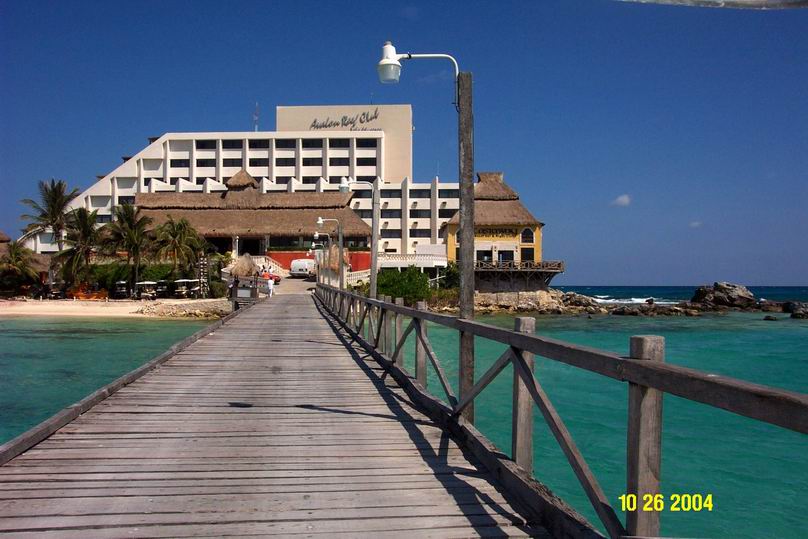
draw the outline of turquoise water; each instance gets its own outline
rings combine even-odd
[[[564,291],[572,291],[594,297],[605,303],[613,302],[628,303],[644,303],[646,299],[651,298],[660,303],[676,303],[691,299],[698,286],[578,286],[564,285],[554,287]],[[749,290],[754,294],[756,298],[779,302],[792,301],[808,302],[808,287],[790,286],[748,286]]]
[[[27,430],[69,405],[80,400],[100,387],[143,364],[175,343],[205,326],[207,322],[187,321],[123,319],[21,317],[17,318],[0,318],[0,426],[0,444]]]
[[[662,512],[662,530],[667,536],[754,538],[763,537],[808,538],[808,520],[804,515],[808,484],[808,437],[667,394],[664,399],[662,490],[665,495],[688,493],[713,494],[713,512]],[[627,355],[630,335],[654,334],[666,337],[666,362],[801,392],[808,392],[808,321],[792,320],[781,314],[778,322],[762,321],[763,314],[736,313],[695,318],[675,317],[537,317],[537,333]],[[620,510],[619,496],[625,492],[627,386],[623,383],[541,358],[536,358],[537,375],[615,509]],[[593,523],[600,523],[539,412],[535,411],[535,475]],[[510,454],[512,372],[509,366],[476,400],[476,425],[501,449]],[[430,324],[430,340],[456,390],[457,373],[457,332]],[[476,375],[481,376],[504,350],[504,346],[478,338],[476,342]],[[513,317],[487,315],[479,320],[512,329]],[[434,395],[445,397],[432,371],[427,384]],[[404,365],[412,370],[412,342]]]

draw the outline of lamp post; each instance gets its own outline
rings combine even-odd
[[[448,54],[398,54],[392,43],[387,40],[382,49],[382,57],[377,66],[380,81],[385,84],[399,83],[402,60],[417,59],[445,59],[451,61],[454,67],[455,81],[455,98],[454,102],[458,115],[459,178],[460,186],[459,235],[460,244],[459,265],[460,275],[459,318],[472,319],[474,315],[474,196],[473,173],[474,166],[473,145],[472,72],[461,72],[456,60]],[[460,360],[459,377],[461,398],[470,391],[474,384],[474,336],[467,332],[460,332]],[[462,411],[462,416],[472,423],[474,417],[473,402]]]
[[[342,177],[339,186],[340,192],[349,192],[352,185],[366,185],[371,187],[372,191],[372,209],[371,258],[371,267],[369,283],[369,297],[373,299],[377,297],[378,250],[378,246],[380,219],[380,190],[381,178],[377,177],[373,183]]]
[[[330,246],[331,242],[329,234],[315,231],[313,235],[313,240],[318,240],[321,236],[325,236],[328,240],[329,244],[329,248],[327,251],[323,246],[324,255],[326,255],[321,258],[327,258],[327,267],[329,268],[328,275],[328,283],[330,287],[331,285],[330,256]],[[318,271],[318,278],[321,284],[323,283],[322,272]],[[318,266],[322,267],[323,263]]]
[[[341,222],[337,219],[325,219],[319,216],[316,223],[318,227],[322,227],[325,222],[333,222],[337,223],[338,235],[338,245],[339,267],[339,289],[344,291],[344,265],[343,242],[343,230]],[[330,259],[330,252],[329,257]]]

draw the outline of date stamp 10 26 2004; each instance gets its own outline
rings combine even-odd
[[[629,512],[640,510],[646,512],[660,512],[666,510],[673,512],[688,512],[713,511],[713,494],[690,493],[665,495],[661,494],[644,494],[640,496],[630,493],[619,496],[622,511]]]

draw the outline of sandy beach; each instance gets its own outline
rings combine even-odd
[[[220,306],[224,300],[218,299],[196,300],[166,299],[155,302],[122,300],[107,301],[39,300],[20,301],[16,300],[0,300],[0,316],[62,316],[85,317],[168,317],[157,313],[142,314],[137,311],[146,306],[150,307],[150,311],[154,312],[154,307],[163,306],[170,308],[189,309],[196,311],[207,311]]]

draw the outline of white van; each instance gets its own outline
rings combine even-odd
[[[290,276],[295,277],[308,278],[314,276],[316,271],[316,261],[312,259],[296,259],[291,261],[290,270]]]

